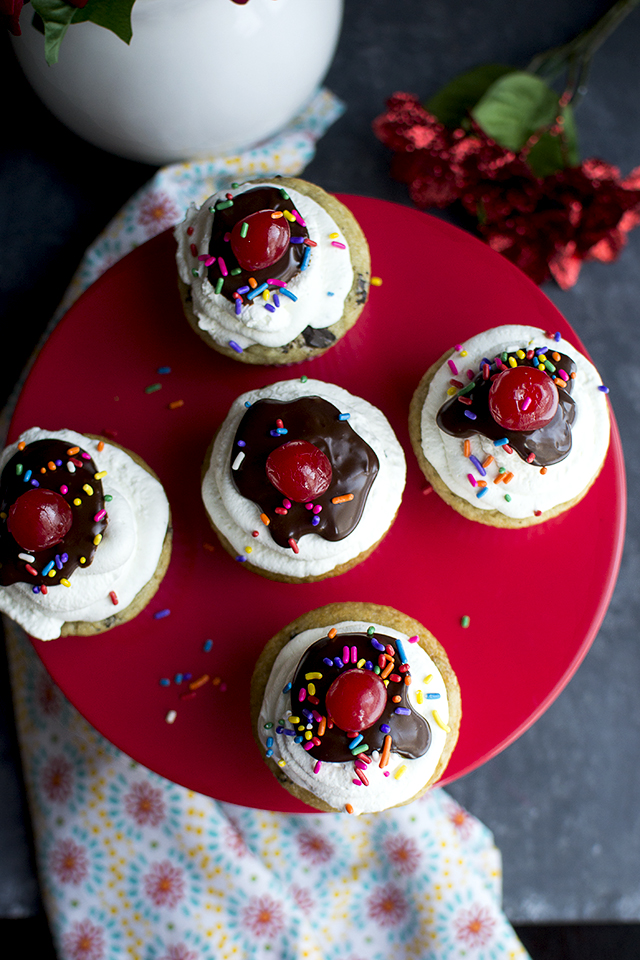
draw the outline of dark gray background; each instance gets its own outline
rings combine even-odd
[[[624,557],[613,601],[597,639],[574,679],[538,723],[502,754],[448,789],[450,793],[492,829],[504,858],[504,907],[512,921],[640,920],[640,825],[638,812],[640,735],[640,654],[638,640],[640,531],[636,511],[640,449],[640,343],[637,335],[640,293],[640,227],[615,264],[586,264],[575,288],[564,293],[549,283],[543,289],[581,336],[608,386],[621,433],[628,472],[630,513]],[[405,187],[389,179],[389,152],[372,136],[371,123],[392,91],[412,91],[426,99],[455,74],[484,62],[504,62],[524,67],[536,52],[571,38],[611,5],[605,0],[346,0],[345,20],[337,54],[326,83],[347,104],[347,112],[323,138],[305,176],[331,191],[362,194],[409,204]],[[0,352],[0,407],[4,403],[55,308],[85,248],[132,193],[152,175],[154,168],[114,157],[79,140],[46,112],[27,87],[5,37],[0,42],[4,142],[0,147],[0,307],[3,319]],[[635,10],[595,56],[586,97],[576,112],[582,156],[598,156],[628,172],[640,161],[640,103],[640,10]],[[29,844],[28,817],[22,791],[5,668],[0,673],[0,917],[29,917],[38,911],[37,886]],[[549,590],[561,591],[561,564],[571,564],[570,545],[562,560],[549,558]]]

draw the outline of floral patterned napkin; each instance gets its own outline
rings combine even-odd
[[[489,830],[439,788],[407,806],[374,815],[288,815],[222,803],[173,784],[131,760],[92,728],[54,685],[24,633],[8,620],[5,625],[21,751],[31,810],[42,892],[60,960],[353,960],[435,960],[528,958],[501,909],[501,859]],[[58,313],[57,318],[96,277],[135,246],[181,219],[189,203],[200,203],[228,181],[257,175],[298,174],[313,156],[315,142],[342,111],[342,104],[324,89],[295,123],[268,143],[240,155],[165,167],[129,201],[87,252]]]

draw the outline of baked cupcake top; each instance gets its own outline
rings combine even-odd
[[[276,383],[241,395],[234,403],[215,440],[204,473],[202,488],[203,502],[215,526],[238,552],[238,559],[276,574],[299,578],[321,575],[352,559],[379,541],[391,523],[402,498],[406,469],[404,454],[387,420],[377,408],[337,386],[305,377]]]
[[[356,813],[375,812],[406,802],[422,792],[435,774],[449,736],[449,704],[446,686],[438,666],[418,641],[418,636],[409,636],[389,626],[356,620],[333,623],[329,628],[315,627],[295,635],[279,652],[267,682],[257,724],[257,733],[267,758],[272,759],[290,781],[334,809]]]
[[[179,277],[190,287],[192,308],[200,328],[218,344],[240,352],[255,344],[271,347],[285,346],[307,329],[309,346],[327,346],[333,338],[323,344],[321,331],[342,319],[344,301],[352,287],[354,277],[348,243],[340,228],[320,204],[287,184],[286,188],[276,180],[237,184],[212,196],[198,209],[192,204],[184,222],[175,228]]]
[[[17,442],[7,447],[0,457],[0,610],[20,624],[29,634],[43,640],[57,638],[64,623],[77,620],[96,622],[105,620],[129,604],[156,571],[169,521],[169,504],[159,481],[119,447],[69,430],[48,431],[35,427],[22,434]]]
[[[506,325],[484,332],[457,346],[433,374],[421,415],[422,452],[444,483],[456,495],[480,510],[496,511],[510,518],[536,517],[580,496],[599,472],[609,445],[610,427],[607,393],[595,368],[577,349],[560,337],[530,326]]]

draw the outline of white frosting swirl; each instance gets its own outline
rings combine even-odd
[[[244,349],[254,344],[275,348],[290,343],[307,327],[325,328],[341,320],[345,300],[353,284],[353,272],[348,244],[340,229],[323,207],[309,197],[287,186],[287,192],[305,222],[310,238],[316,242],[307,269],[298,272],[286,285],[297,301],[281,296],[280,305],[274,312],[268,311],[261,296],[244,306],[240,315],[236,315],[234,305],[221,294],[217,294],[209,281],[207,268],[191,254],[190,247],[194,243],[199,255],[208,253],[214,215],[210,210],[218,200],[225,200],[226,192],[222,191],[209,198],[199,210],[194,204],[189,208],[185,221],[176,227],[174,233],[178,246],[176,256],[179,275],[183,282],[191,287],[192,305],[199,327],[217,343],[226,347],[232,340]],[[235,195],[257,188],[255,183],[247,183],[233,189]],[[280,189],[278,182],[265,181],[258,186]],[[345,245],[345,249],[331,245],[333,239]],[[191,269],[199,270],[195,278]]]
[[[388,421],[376,407],[337,386],[312,379],[280,381],[236,398],[215,440],[202,484],[202,495],[205,507],[215,526],[239,554],[267,572],[299,578],[322,575],[349,561],[378,542],[389,527],[401,502],[406,476],[406,463],[402,449]],[[360,521],[352,533],[340,541],[328,541],[313,532],[299,538],[299,554],[277,545],[260,519],[260,509],[255,503],[239,494],[232,480],[231,459],[234,437],[239,424],[246,411],[245,404],[265,398],[288,401],[296,400],[304,396],[319,396],[335,405],[339,410],[350,414],[349,425],[375,452],[379,461],[379,471],[370,489]],[[253,537],[252,532],[258,530],[259,536]]]
[[[158,564],[169,521],[169,504],[161,484],[146,470],[134,461],[121,449],[105,442],[102,451],[97,450],[98,441],[71,430],[48,431],[35,427],[22,434],[19,439],[27,444],[44,439],[58,439],[87,451],[100,471],[107,471],[103,481],[104,494],[114,498],[106,504],[108,523],[90,566],[76,569],[70,576],[70,588],[63,585],[49,586],[46,595],[33,593],[31,584],[19,583],[0,587],[0,610],[21,625],[30,635],[42,640],[58,638],[63,623],[72,621],[99,622],[126,608],[152,577]],[[0,472],[18,449],[17,441],[5,449],[0,457]],[[116,607],[109,595],[113,590],[119,602]]]
[[[258,722],[258,736],[266,751],[268,738],[273,737],[273,761],[284,761],[283,772],[292,782],[306,789],[338,811],[349,803],[355,813],[377,812],[410,800],[427,784],[435,770],[444,749],[447,733],[433,718],[434,707],[443,723],[448,724],[449,708],[445,683],[435,663],[418,643],[409,643],[407,635],[386,626],[364,621],[344,621],[304,631],[296,636],[283,647],[276,659],[266,686]],[[391,752],[388,767],[380,769],[377,750],[371,754],[373,761],[366,769],[369,786],[354,784],[355,775],[353,762],[323,762],[317,774],[313,772],[317,761],[293,737],[275,733],[277,722],[292,715],[289,693],[282,693],[288,683],[292,680],[301,657],[312,644],[326,636],[327,630],[334,626],[339,634],[361,632],[365,634],[359,649],[361,656],[365,645],[371,644],[365,632],[373,624],[377,634],[402,640],[413,680],[408,695],[412,708],[428,721],[432,736],[430,747],[423,756],[412,760]],[[426,692],[439,696],[434,699],[425,699]],[[266,723],[273,723],[273,727],[265,728]]]
[[[487,470],[488,492],[480,498],[466,476],[474,472],[463,452],[464,441],[440,431],[436,422],[437,411],[447,399],[452,371],[446,361],[433,377],[422,412],[421,423],[422,448],[425,456],[451,491],[480,510],[496,510],[510,518],[529,518],[537,511],[544,512],[580,496],[600,470],[608,449],[610,432],[608,401],[605,393],[598,389],[602,382],[594,366],[569,343],[561,339],[557,341],[539,328],[520,325],[506,325],[489,330],[466,341],[451,358],[462,372],[470,369],[477,374],[481,360],[522,348],[548,346],[550,350],[565,354],[576,363],[577,373],[571,395],[575,402],[576,415],[572,428],[572,447],[568,456],[560,462],[547,467],[546,473],[522,460],[516,452],[509,454],[482,435],[471,436],[471,453],[482,462],[491,454],[495,460]],[[503,483],[492,483],[501,466],[515,475],[506,488]]]

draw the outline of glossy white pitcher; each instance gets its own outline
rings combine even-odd
[[[62,42],[58,63],[50,67],[45,63],[43,35],[32,26],[32,6],[24,6],[21,19],[22,36],[14,39],[14,48],[25,74],[37,94],[57,118],[85,140],[123,157],[156,165],[236,151],[256,143],[280,130],[303,108],[325,76],[333,57],[342,21],[343,0],[252,0],[241,6],[229,0],[136,0],[132,15],[133,39],[128,46],[110,31],[89,22],[70,26]]]

